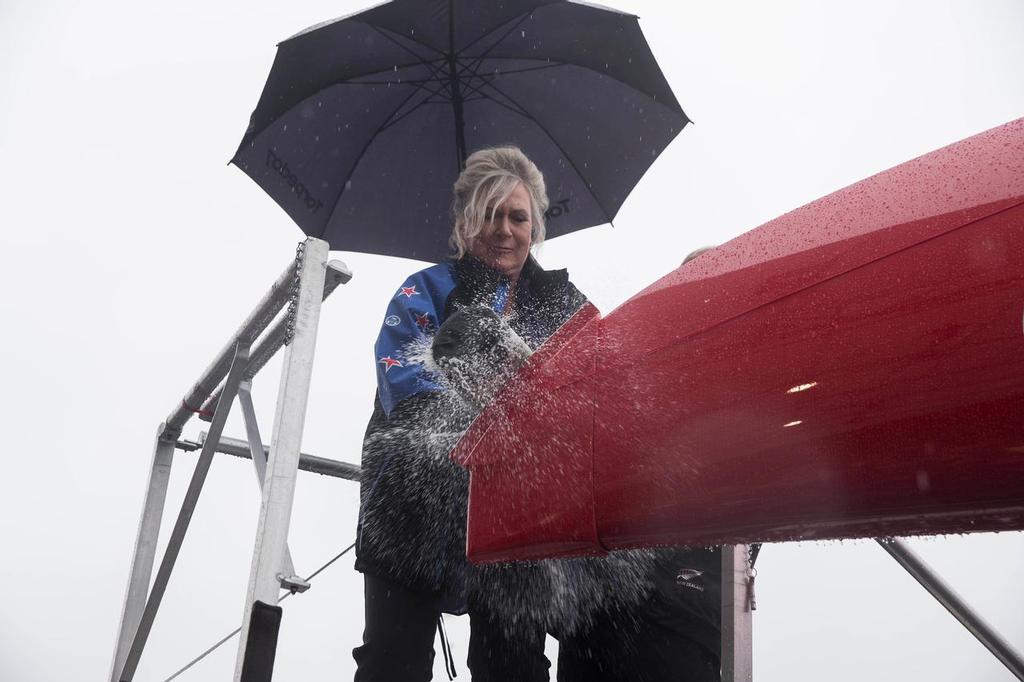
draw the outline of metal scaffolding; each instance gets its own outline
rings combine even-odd
[[[236,396],[242,408],[250,452],[263,491],[234,680],[242,680],[243,669],[261,666],[266,652],[246,649],[250,641],[266,642],[267,630],[254,638],[250,628],[255,610],[266,614],[272,624],[281,588],[302,592],[308,585],[294,574],[286,544],[297,472],[301,463],[300,446],[313,363],[321,303],[339,285],[351,280],[351,273],[341,261],[328,261],[329,247],[326,241],[310,238],[300,243],[295,257],[192,388],[158,428],[110,674],[111,682],[132,681],[215,453],[221,447],[223,427]],[[199,457],[155,578],[153,569],[173,454],[185,425],[195,413],[211,420],[209,431],[197,446]],[[271,444],[268,450],[261,442],[249,391],[251,379],[281,347],[285,348]],[[325,461],[305,461],[306,466],[330,466]],[[275,628],[270,639],[276,644]]]

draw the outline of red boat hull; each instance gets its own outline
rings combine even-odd
[[[590,553],[630,547],[950,533],[1024,528],[1024,125],[1021,119],[881,173],[770,222],[685,264],[602,319],[592,307],[582,311],[540,350],[475,424],[452,455],[471,471],[468,555],[476,562]]]

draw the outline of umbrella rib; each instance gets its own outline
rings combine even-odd
[[[450,97],[444,93],[443,89],[431,91],[431,96],[419,102],[413,107],[401,115],[386,122],[378,132],[382,132],[396,124],[423,106],[429,104],[450,104]],[[480,96],[473,98],[465,98],[463,102],[472,101],[478,101],[485,99],[493,101],[486,93],[482,93],[478,88],[467,82],[463,82],[463,85]],[[421,83],[436,82],[432,80],[428,80]],[[437,96],[441,99],[432,99],[433,96]],[[412,83],[412,81],[407,81],[404,83]]]
[[[418,61],[411,63],[407,63],[394,66],[389,69],[380,69],[347,77],[343,80],[337,80],[321,87],[289,106],[284,113],[300,103],[308,100],[336,86],[343,85],[361,85],[363,82],[353,80],[390,72],[397,67],[401,69],[417,66],[424,66],[437,73],[436,69],[431,62]],[[280,117],[275,116],[259,129],[246,134],[243,138],[242,144],[253,140],[261,134]],[[379,82],[369,82],[369,84],[388,84],[389,80]],[[414,83],[419,81],[408,81]]]
[[[629,83],[592,67],[569,61],[553,63],[545,59],[530,57],[502,57],[494,59],[506,59],[520,61],[544,61],[543,65],[535,67],[524,67],[524,69],[501,72],[501,75],[517,73],[531,69],[536,70],[561,66],[573,66],[599,75],[619,83],[644,96],[654,103],[686,116],[681,108],[676,109],[659,100],[653,95],[640,89]],[[348,77],[350,78],[333,83],[308,96],[310,97],[336,85],[359,85],[363,83],[352,80],[390,72],[393,69],[382,69]],[[398,68],[405,68],[422,65],[437,73],[442,73],[435,67],[433,62],[418,62],[398,65]],[[431,81],[431,79],[403,81],[403,83],[413,83],[417,84]],[[447,82],[450,78],[446,75],[439,77],[438,82]],[[367,83],[380,84],[394,83],[394,81],[367,82]],[[483,76],[477,75],[482,80]]]
[[[427,104],[446,104],[451,103],[445,100],[432,100],[431,97],[427,97],[405,112],[397,117],[393,117],[384,123],[376,134],[378,134],[395,125]]]
[[[414,38],[404,35],[386,27],[380,26],[376,24],[364,21],[359,22],[372,27],[380,33],[386,38],[422,61],[424,59],[406,46],[401,44],[395,39],[385,34],[385,32],[390,33],[421,46],[441,56],[445,55],[444,51]]]
[[[478,71],[473,70],[470,77],[463,82],[464,86],[469,90],[480,95],[485,98],[498,102],[483,92],[481,88],[473,84],[474,79],[478,79],[481,85],[490,85],[488,78],[491,74],[481,75]],[[517,102],[492,85],[492,87],[514,105],[518,106]],[[524,112],[518,112],[522,114]]]
[[[395,125],[425,105],[434,104],[450,104],[450,100],[443,90],[431,91],[431,95],[417,103],[417,104],[399,116],[395,117],[383,124],[378,133],[383,131]],[[466,83],[466,87],[477,93],[477,97],[464,98],[464,102],[487,100],[494,101],[493,99],[470,84]],[[437,95],[440,99],[433,99]]]
[[[431,97],[436,97],[440,98],[439,101],[450,102],[450,95],[445,92],[443,88],[429,88],[426,83],[416,86],[420,89],[428,91]]]
[[[535,6],[518,16],[510,19],[505,23],[512,22],[516,22],[510,29],[482,53],[479,56],[472,58],[481,61],[486,58],[490,52],[503,42],[510,34],[539,9],[544,8],[553,3],[548,3]],[[461,53],[463,54],[482,40],[494,34],[501,27],[498,27],[479,37],[462,48]],[[607,11],[608,8],[594,6],[594,8]],[[615,11],[618,14],[626,14],[621,12]],[[636,15],[627,15],[632,17],[636,18]]]
[[[383,80],[377,80],[371,81],[363,80],[356,82],[346,82],[347,85],[425,85],[431,83],[442,83],[448,81],[448,76],[438,78],[403,79]]]
[[[533,71],[565,65],[561,63],[554,63],[541,66],[512,70],[505,72],[497,72],[482,74],[476,70],[472,71],[471,76],[467,79],[462,81],[465,87],[475,92],[480,93],[480,89],[473,84],[474,79],[478,79],[484,85],[489,84],[489,80],[499,75],[503,75],[528,71]],[[516,103],[510,97],[509,101]]]
[[[403,69],[418,66],[424,66],[437,74],[437,70],[433,63],[440,60],[433,61],[419,61],[394,65],[390,68],[380,69],[350,76],[331,84],[331,85],[344,84],[360,84],[354,80],[382,74],[392,72],[397,69]]]
[[[368,149],[383,129],[387,127],[394,115],[404,107],[406,103],[410,100],[422,89],[418,87],[405,99],[388,115],[377,129],[368,139],[366,143],[355,159],[347,175],[341,185],[341,189],[335,201],[327,220],[322,228],[318,237],[323,238],[328,226],[341,198],[345,192],[345,188]]]
[[[480,55],[473,58],[482,60],[500,43],[526,20],[530,17],[537,7],[535,7],[517,16],[510,18],[507,23],[515,22],[504,34]],[[497,32],[500,27],[496,27],[472,41],[461,49],[460,53],[464,54],[468,50],[481,41]]]
[[[483,80],[499,76],[523,73],[565,66],[563,62],[553,62],[542,66],[526,67],[520,69],[500,70],[486,73],[474,72],[469,76]],[[362,80],[358,82],[347,83],[353,85],[405,85],[448,82],[448,75],[436,78],[389,80],[380,80],[370,81]]]
[[[559,66],[573,66],[596,73],[615,81],[645,96],[652,102],[681,115],[688,121],[689,119],[681,108],[674,108],[652,95],[637,88],[631,84],[587,66],[572,62],[560,62],[555,65],[544,59],[544,65],[533,68],[538,69]],[[346,79],[332,83],[303,98],[304,101],[336,85],[358,85],[363,84],[352,80],[387,73],[392,69],[381,69],[352,76]],[[398,68],[406,68],[414,66],[425,66],[436,74],[441,73],[432,62],[420,62],[398,65]],[[258,131],[252,133],[243,138],[243,143],[254,139],[269,127],[276,119],[270,121]],[[523,57],[514,57],[519,61],[542,61],[537,58]],[[438,78],[438,82],[446,82],[450,79],[445,75]],[[421,84],[431,81],[425,80],[423,81],[405,81],[409,83]],[[502,73],[516,73],[516,71],[510,71]],[[375,84],[387,84],[388,80],[384,82]],[[483,80],[482,75],[475,76]]]
[[[570,62],[559,62],[555,63],[546,63],[542,65],[534,67],[528,67],[521,69],[501,72],[502,75],[529,71],[533,71],[564,66],[573,66],[600,74],[600,72],[588,67]],[[608,78],[629,88],[635,92],[639,93],[648,98],[653,104],[658,104],[667,109],[678,113],[688,120],[685,113],[681,109],[677,110],[673,109],[663,102],[659,102],[655,97],[645,92],[638,89],[631,85],[611,76],[605,74],[601,74]],[[490,87],[507,99],[509,101],[522,108],[522,105],[495,86],[490,80],[490,74],[482,75],[473,70],[472,76],[480,80],[481,85]],[[531,119],[551,137],[539,122],[524,109],[517,113]],[[483,94],[480,89],[472,84],[472,78],[464,82],[465,87],[475,92]],[[483,95],[495,103],[502,104],[497,100],[490,97]],[[578,174],[583,177],[578,168],[573,164],[574,169],[576,169]],[[536,58],[524,58],[524,60],[536,60]],[[607,215],[609,213],[602,207],[601,207]],[[683,127],[687,124],[684,120]]]
[[[443,98],[442,101],[446,101],[447,94],[445,93],[443,88],[432,88],[428,87],[427,83],[433,83],[436,81],[430,80],[425,80],[417,82],[409,81],[403,84],[416,84],[416,90],[426,90],[431,98],[435,96]]]
[[[385,29],[375,24],[370,24],[371,27],[379,33],[386,39],[390,41],[402,49],[417,57],[420,57],[409,48],[390,36],[385,31]],[[425,61],[420,63],[431,71],[438,83],[442,82],[444,78],[444,70],[439,66],[429,61]],[[397,119],[386,123],[374,134],[378,134],[398,121],[404,118],[421,106],[423,101]],[[426,79],[417,84],[419,88],[423,88],[432,79]],[[431,96],[435,96],[440,94],[440,90],[431,90]],[[435,49],[435,53],[442,54],[444,53]],[[424,44],[409,38],[420,45]],[[387,30],[389,33],[396,33],[393,31]],[[390,118],[393,118],[395,112],[393,112]],[[427,46],[423,45],[429,49],[434,49]],[[442,59],[437,61],[444,61]]]
[[[658,104],[670,110],[681,114],[689,120],[682,108],[674,108],[662,101],[659,101],[655,95],[640,89],[632,84],[592,67],[571,61],[563,61],[556,64],[559,66],[573,66],[594,73],[618,83],[646,97],[655,104]],[[498,57],[494,59],[505,59],[521,61],[544,61],[546,65],[549,60],[544,60],[534,57]]]
[[[568,153],[543,124],[539,121],[523,106],[491,83],[486,83],[487,86],[493,89],[518,107],[518,110],[496,99],[490,98],[493,102],[510,110],[526,118],[535,124],[561,152],[583,182],[597,205],[604,214],[607,220],[611,221],[612,217],[595,193],[589,182]]]
[[[468,70],[469,77],[464,80],[464,85],[468,88],[476,90],[472,84],[473,79],[478,79],[482,82],[486,82],[474,66],[470,65],[460,65],[459,77],[461,82]],[[480,65],[478,61],[477,66]]]
[[[304,97],[297,102],[291,105],[290,109],[336,86],[378,85],[405,84],[415,85],[419,89],[433,80],[429,79],[410,80],[400,83],[396,81],[356,81],[350,80],[390,72],[390,68],[349,77],[348,79],[336,81],[324,86]],[[277,120],[276,116],[258,130],[246,135],[243,139],[243,143],[253,140],[269,128]],[[416,66],[424,66],[438,73],[430,62],[418,62],[399,65],[398,68],[406,68]],[[431,94],[436,95],[439,91],[431,91]]]
[[[480,54],[472,57],[466,57],[466,69],[474,73],[479,67],[489,56],[492,51],[499,45],[517,28],[529,17],[529,13],[521,17],[520,21],[513,26],[497,41]]]
[[[464,81],[463,83],[466,88],[476,94],[481,95],[485,98],[495,102],[500,103],[495,99],[482,91],[481,86],[490,85],[490,83],[483,78],[478,76],[480,82],[480,86],[475,85],[470,81]],[[509,98],[509,101],[515,104],[517,103]],[[499,94],[505,95],[504,94],[499,91]],[[522,113],[521,111],[516,113]]]
[[[437,78],[444,72],[440,68],[435,66],[432,60],[425,60],[408,47],[400,43],[394,38],[386,33],[384,29],[375,24],[368,24],[377,32],[386,39],[415,57],[420,60],[420,64],[431,70]],[[435,50],[439,55],[443,55],[443,52]],[[436,61],[444,61],[443,56]],[[435,49],[425,45],[423,45],[429,49]],[[423,44],[416,41],[412,41],[418,44]],[[394,33],[392,30],[388,32]]]
[[[566,64],[562,62],[551,62],[542,66],[526,67],[517,69],[499,70],[482,74],[478,71],[474,71],[472,75],[482,79],[493,76],[509,75],[514,74],[536,71],[565,66]]]
[[[479,78],[481,86],[489,86],[496,92],[507,100],[507,102],[503,102],[490,95],[483,91],[482,87],[478,87],[468,80],[464,82],[465,87],[482,98],[501,105],[518,114],[527,118],[533,117],[515,100],[481,76],[476,76]],[[515,107],[519,107],[518,111]]]

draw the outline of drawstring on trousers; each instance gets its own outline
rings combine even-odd
[[[442,652],[445,662],[445,669],[448,676],[449,682],[453,681],[457,675],[453,655],[451,651],[451,647],[446,634],[443,622],[443,615],[438,617],[437,626],[441,644]]]

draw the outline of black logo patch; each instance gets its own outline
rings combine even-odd
[[[706,588],[701,584],[697,581],[704,573],[704,571],[691,568],[681,568],[678,572],[676,578],[676,584],[703,592]]]

